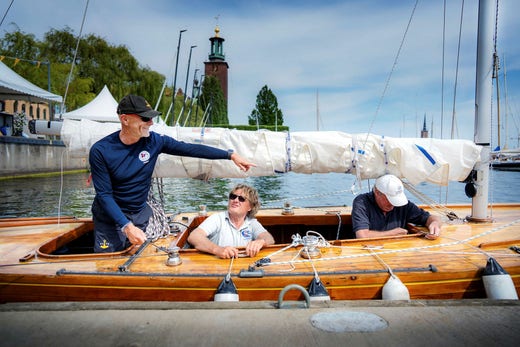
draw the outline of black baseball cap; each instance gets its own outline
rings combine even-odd
[[[130,94],[122,98],[119,104],[118,103],[117,112],[119,115],[124,114],[136,114],[142,117],[153,118],[161,114],[161,112],[154,110],[146,100],[141,96],[140,96]]]

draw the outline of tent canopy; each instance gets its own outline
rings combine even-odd
[[[22,77],[8,67],[2,62],[0,60],[0,97],[7,99],[24,100],[28,100],[36,102],[62,102],[62,96],[51,93],[35,85]]]
[[[100,93],[89,103],[73,111],[65,113],[61,115],[61,119],[73,119],[78,120],[85,119],[104,122],[119,122],[119,118],[117,114],[117,110],[118,102],[114,98],[108,89],[109,88],[105,85]]]

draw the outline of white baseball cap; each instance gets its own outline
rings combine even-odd
[[[408,203],[408,199],[404,193],[404,188],[401,180],[395,176],[390,174],[382,176],[377,179],[375,185],[377,189],[386,196],[388,200],[392,205],[397,207],[406,205]]]

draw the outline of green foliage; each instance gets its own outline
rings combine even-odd
[[[207,117],[206,125],[219,124],[229,124],[229,121],[227,113],[227,105],[219,80],[214,76],[205,76],[202,86],[201,103],[202,110],[206,110],[210,105]]]
[[[91,34],[83,37],[80,41],[70,82],[65,101],[66,110],[73,110],[90,102],[106,84],[116,100],[120,100],[125,95],[131,93],[144,96],[154,106],[159,96],[165,77],[147,67],[141,67],[136,59],[132,56],[127,47],[121,45],[115,46],[108,43],[102,38]],[[47,65],[41,65],[35,69],[36,61],[50,62],[51,80],[51,92],[64,96],[66,90],[77,41],[72,29],[66,27],[62,30],[52,29],[44,35],[43,41],[39,41],[31,34],[26,34],[20,31],[8,32],[0,40],[0,55],[28,60],[34,63],[20,61],[15,67],[4,60],[14,71],[33,83],[44,89],[48,88]],[[161,102],[159,109],[164,115],[168,109],[171,100]]]
[[[280,126],[283,125],[283,115],[282,111],[278,107],[277,98],[269,88],[265,85],[260,91],[257,96],[256,103],[256,107],[251,113],[248,119],[250,125],[276,125]]]

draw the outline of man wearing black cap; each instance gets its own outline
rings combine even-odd
[[[432,215],[428,212],[420,208],[412,202],[407,199],[402,182],[399,178],[390,174],[379,177],[376,181],[373,190],[370,192],[358,195],[353,201],[352,208],[352,221],[353,231],[357,238],[404,235],[408,233],[406,226],[407,223],[426,226],[430,232],[425,236],[430,239],[434,239],[439,236],[442,222],[440,217]]]
[[[147,202],[148,194],[151,184],[151,179],[158,156],[162,153],[208,159],[231,159],[241,170],[246,171],[254,165],[236,153],[198,144],[189,144],[150,131],[150,127],[153,123],[152,119],[161,113],[154,110],[142,96],[127,95],[120,101],[117,110],[121,124],[121,130],[107,136],[95,143],[90,150],[89,161],[96,194],[92,207],[95,243],[94,248],[96,252],[111,252],[123,250],[131,244],[140,245],[146,240],[145,230],[152,212]]]

